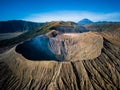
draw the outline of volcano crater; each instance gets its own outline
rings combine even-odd
[[[67,33],[59,34],[54,37],[50,37],[47,35],[43,35],[37,36],[34,38],[28,41],[23,42],[23,43],[18,45],[16,48],[16,52],[21,54],[27,59],[37,61],[70,61],[87,60],[93,59],[98,57],[101,53],[101,51],[103,47],[103,37],[100,35],[96,33],[91,32],[87,32],[85,33]]]

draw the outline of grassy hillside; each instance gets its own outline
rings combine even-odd
[[[6,33],[19,32],[30,30],[32,30],[43,25],[45,23],[38,23],[26,21],[20,20],[11,20],[9,21],[1,21],[0,24],[0,33]]]

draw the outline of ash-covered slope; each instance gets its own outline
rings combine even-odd
[[[0,90],[119,90],[120,88],[120,47],[113,42],[111,44],[111,39],[109,42],[109,38],[105,38],[105,34],[101,34],[104,38],[103,43],[103,47],[100,55],[97,57],[93,59],[80,60],[74,61],[76,60],[58,62],[53,60],[49,61],[43,60],[45,61],[39,61],[29,60],[24,57],[20,54],[15,51],[15,47],[8,51],[0,55]],[[77,50],[79,48],[79,44],[78,46],[73,50]],[[90,42],[86,42],[86,44],[88,43]]]
[[[108,22],[104,23],[97,23],[99,24],[96,23],[85,25],[84,26],[87,30],[92,31],[101,32],[105,31],[112,32],[116,31],[120,32],[120,22]]]
[[[97,57],[101,54],[101,50],[103,46],[103,38],[101,36],[91,32],[87,32],[89,33],[65,33],[61,35],[55,36],[57,37],[50,38],[49,43],[49,47],[50,49],[54,54],[60,61],[73,61],[82,60],[93,59]]]

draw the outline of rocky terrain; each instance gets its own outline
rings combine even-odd
[[[59,33],[59,30],[48,30],[46,29],[52,27],[48,25],[53,25],[53,21],[52,24],[51,23],[47,24],[47,28],[43,29],[38,29],[41,30],[45,30],[45,29],[49,32],[43,35],[46,38],[41,38],[40,39],[41,35],[20,43],[16,44],[15,46],[8,50],[0,54],[0,90],[119,90],[120,88],[120,36],[119,29],[116,30],[112,32],[111,31],[99,32],[100,33],[96,32],[74,33]],[[26,50],[29,50],[33,48],[35,49],[35,47],[39,48],[41,52],[41,48],[43,50],[40,54],[40,59],[36,60],[28,58],[25,57],[22,52],[18,52],[19,48],[24,48],[27,53],[30,54],[31,52]],[[57,59],[52,58],[46,59],[45,56],[52,52],[53,56],[57,58]],[[19,47],[27,42],[29,42],[28,47],[29,45],[30,49],[26,49],[25,47]],[[59,25],[55,23],[54,22],[54,26]],[[32,40],[34,43],[30,44]],[[36,40],[38,41],[36,45]],[[49,53],[47,52],[49,49]]]
[[[91,32],[87,32],[89,33],[65,33],[61,35],[55,36],[57,37],[50,38],[49,47],[50,49],[59,60],[60,58],[60,61],[73,61],[82,60],[93,59],[97,57],[101,54],[101,50],[103,46],[103,38],[101,36]]]

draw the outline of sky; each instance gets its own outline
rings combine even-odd
[[[36,22],[41,22],[58,21],[72,21],[77,22],[84,18],[87,18],[93,21],[120,21],[120,0],[0,0],[0,21],[13,20],[24,20]]]

